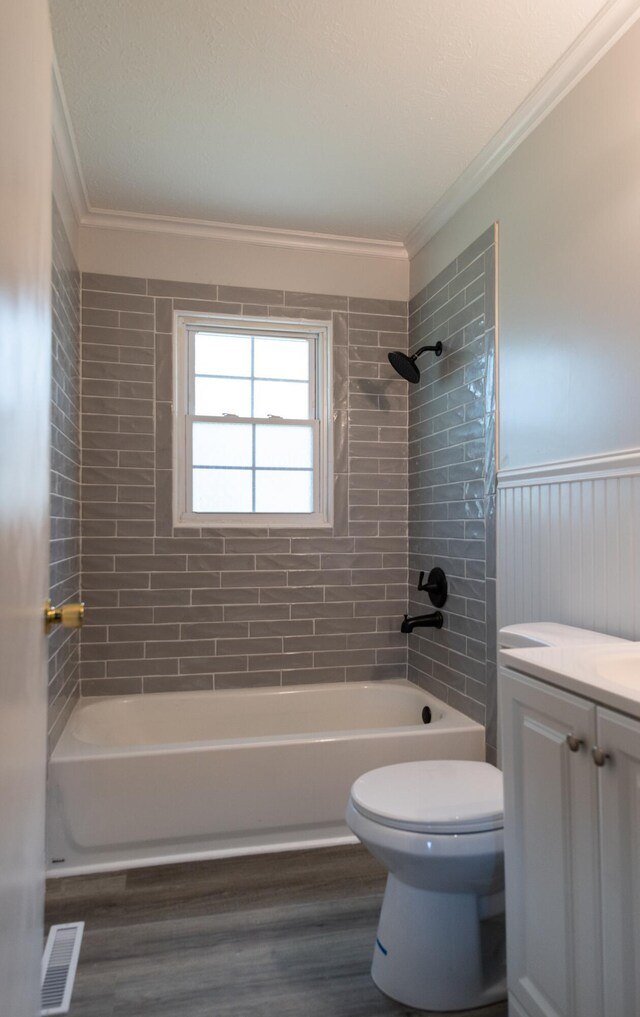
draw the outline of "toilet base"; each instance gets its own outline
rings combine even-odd
[[[506,982],[503,916],[481,920],[479,916],[480,898],[474,894],[436,893],[404,884],[391,873],[388,877],[378,929],[371,972],[375,985],[388,996],[413,1008],[443,1012],[477,1008],[506,999]]]

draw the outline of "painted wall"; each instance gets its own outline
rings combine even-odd
[[[50,598],[55,606],[80,601],[80,275],[57,202],[54,196],[52,211],[52,335],[50,501]],[[48,637],[49,664],[48,683],[48,724],[50,749],[54,745],[78,696],[79,662],[79,632],[56,626]]]
[[[83,271],[98,274],[114,274],[174,280],[187,283],[277,289],[407,301],[410,263],[406,257],[392,257],[244,243],[185,235],[83,226],[79,230],[80,255],[79,262]]]
[[[638,242],[640,218],[640,21],[617,43],[476,194],[411,262],[411,294],[416,293],[495,220],[499,220],[500,430],[500,466],[507,468],[634,448],[640,444],[640,246]]]
[[[494,762],[497,748],[496,695],[495,426],[495,255],[494,228],[490,228],[415,295],[410,304],[409,350],[441,341],[444,348],[441,358],[427,352],[420,358],[421,381],[409,387],[409,614],[414,615],[434,611],[427,594],[416,590],[420,571],[439,566],[448,576],[449,596],[442,610],[446,621],[442,629],[418,628],[409,636],[408,678],[487,726],[487,757]]]
[[[406,607],[407,561],[407,385],[392,372],[386,356],[389,349],[407,347],[407,302],[83,273],[82,310],[82,586],[88,614],[81,638],[81,686],[83,695],[242,687],[295,683],[405,677],[407,646],[398,624]],[[172,313],[181,310],[313,318],[333,322],[334,360],[335,517],[333,531],[177,529],[173,527],[171,497]]]

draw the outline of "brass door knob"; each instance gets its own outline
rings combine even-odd
[[[46,601],[44,614],[45,620],[45,631],[49,632],[52,626],[56,624],[60,624],[65,628],[80,628],[83,624],[85,608],[84,603],[74,603],[65,605],[61,607],[53,607],[50,600]]]

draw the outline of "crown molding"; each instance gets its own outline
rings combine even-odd
[[[372,239],[290,230],[281,230],[265,227],[249,226],[205,220],[136,213],[128,213],[90,208],[81,216],[80,225],[94,228],[128,230],[194,237],[284,248],[303,249],[323,252],[406,260],[409,254],[401,241],[383,241]]]
[[[95,208],[90,204],[73,129],[58,65],[54,55],[53,64],[53,106],[52,119],[53,141],[62,169],[71,204],[78,226],[114,230],[124,230],[275,247],[402,260],[408,260],[407,250],[402,242],[381,240],[290,230],[282,230],[188,218],[115,211]]]
[[[78,151],[58,65],[55,55],[53,53],[52,70],[52,126],[53,144],[61,166],[69,198],[77,224],[81,224],[89,209],[86,186],[82,172]]]
[[[249,226],[205,220],[98,209],[90,204],[59,70],[54,55],[53,66],[53,140],[62,168],[70,199],[78,225],[92,228],[125,230],[303,250],[404,260],[413,257],[483,185],[548,114],[631,26],[640,16],[640,0],[610,0],[492,139],[402,242]]]
[[[640,16],[640,5],[637,0],[609,0],[609,1],[478,155],[468,166],[453,184],[406,237],[405,244],[409,257],[413,257],[484,184],[554,108],[606,53]]]

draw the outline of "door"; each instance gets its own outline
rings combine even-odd
[[[44,874],[44,824],[46,741],[46,687],[43,609],[47,586],[49,400],[50,396],[50,248],[51,168],[50,85],[51,63],[47,5],[45,0],[3,0],[0,9],[0,362],[0,1011],[9,1017],[33,1017],[39,1011],[39,996]]]
[[[640,723],[604,709],[598,709],[598,745],[609,756],[598,770],[600,789],[604,984],[604,1017],[618,1017],[622,1014],[638,1014],[640,1007]]]
[[[598,832],[597,783],[590,751],[595,739],[595,705],[502,668],[500,674],[500,702],[502,725],[505,802],[505,862],[507,917],[507,965],[509,990],[529,1017],[602,1017],[601,987]],[[567,736],[575,736],[582,744],[570,747]]]

